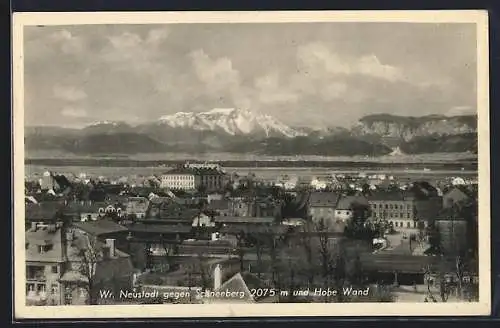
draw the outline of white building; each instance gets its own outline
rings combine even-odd
[[[196,190],[196,185],[195,176],[192,172],[180,170],[172,170],[161,175],[160,180],[160,188],[166,188],[176,190]]]
[[[326,188],[327,186],[327,182],[325,181],[323,181],[317,178],[314,178],[311,182],[311,186],[316,190],[321,190]]]
[[[219,165],[221,164],[213,163],[206,163],[208,162],[202,163],[191,163],[187,162],[184,166],[185,168],[196,169],[209,169],[222,170],[222,167]]]

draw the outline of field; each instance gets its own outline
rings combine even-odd
[[[146,153],[133,155],[123,155],[115,154],[88,156],[78,155],[57,151],[47,151],[30,151],[25,154],[25,158],[31,160],[57,159],[64,160],[74,160],[78,159],[85,160],[97,160],[101,159],[118,160],[143,161],[147,162],[168,161],[183,161],[187,160],[196,161],[290,161],[314,161],[337,162],[349,162],[402,163],[434,163],[464,161],[472,161],[477,160],[477,156],[469,153],[439,153],[412,155],[391,155],[375,157],[358,156],[267,156],[248,154],[216,153],[187,154],[179,153],[158,153],[150,154]]]

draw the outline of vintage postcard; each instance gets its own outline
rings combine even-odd
[[[13,23],[15,234],[14,277],[16,318],[107,318],[305,316],[482,315],[490,314],[490,233],[488,16],[486,11],[267,12],[15,13]]]

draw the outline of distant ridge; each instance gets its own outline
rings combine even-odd
[[[397,156],[435,152],[452,153],[477,153],[477,115],[448,116],[438,115],[430,115],[418,117],[383,114],[375,114],[362,117],[352,128],[334,127],[320,129],[304,127],[290,127],[267,115],[234,108],[216,108],[201,113],[183,112],[162,116],[156,121],[144,123],[135,126],[119,121],[99,121],[78,129],[42,126],[42,127],[25,127],[25,146],[27,150],[41,150],[45,149],[58,150],[76,154],[126,154],[174,152],[198,154],[209,152],[224,152],[242,154],[288,156],[293,155],[342,156],[355,156],[359,155],[373,157],[388,155]]]

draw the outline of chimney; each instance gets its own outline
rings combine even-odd
[[[219,263],[215,267],[213,277],[214,275],[214,290],[216,290],[221,287],[222,281],[222,271]]]
[[[109,252],[110,258],[114,258],[115,256],[115,239],[106,239],[106,244],[109,248]]]

